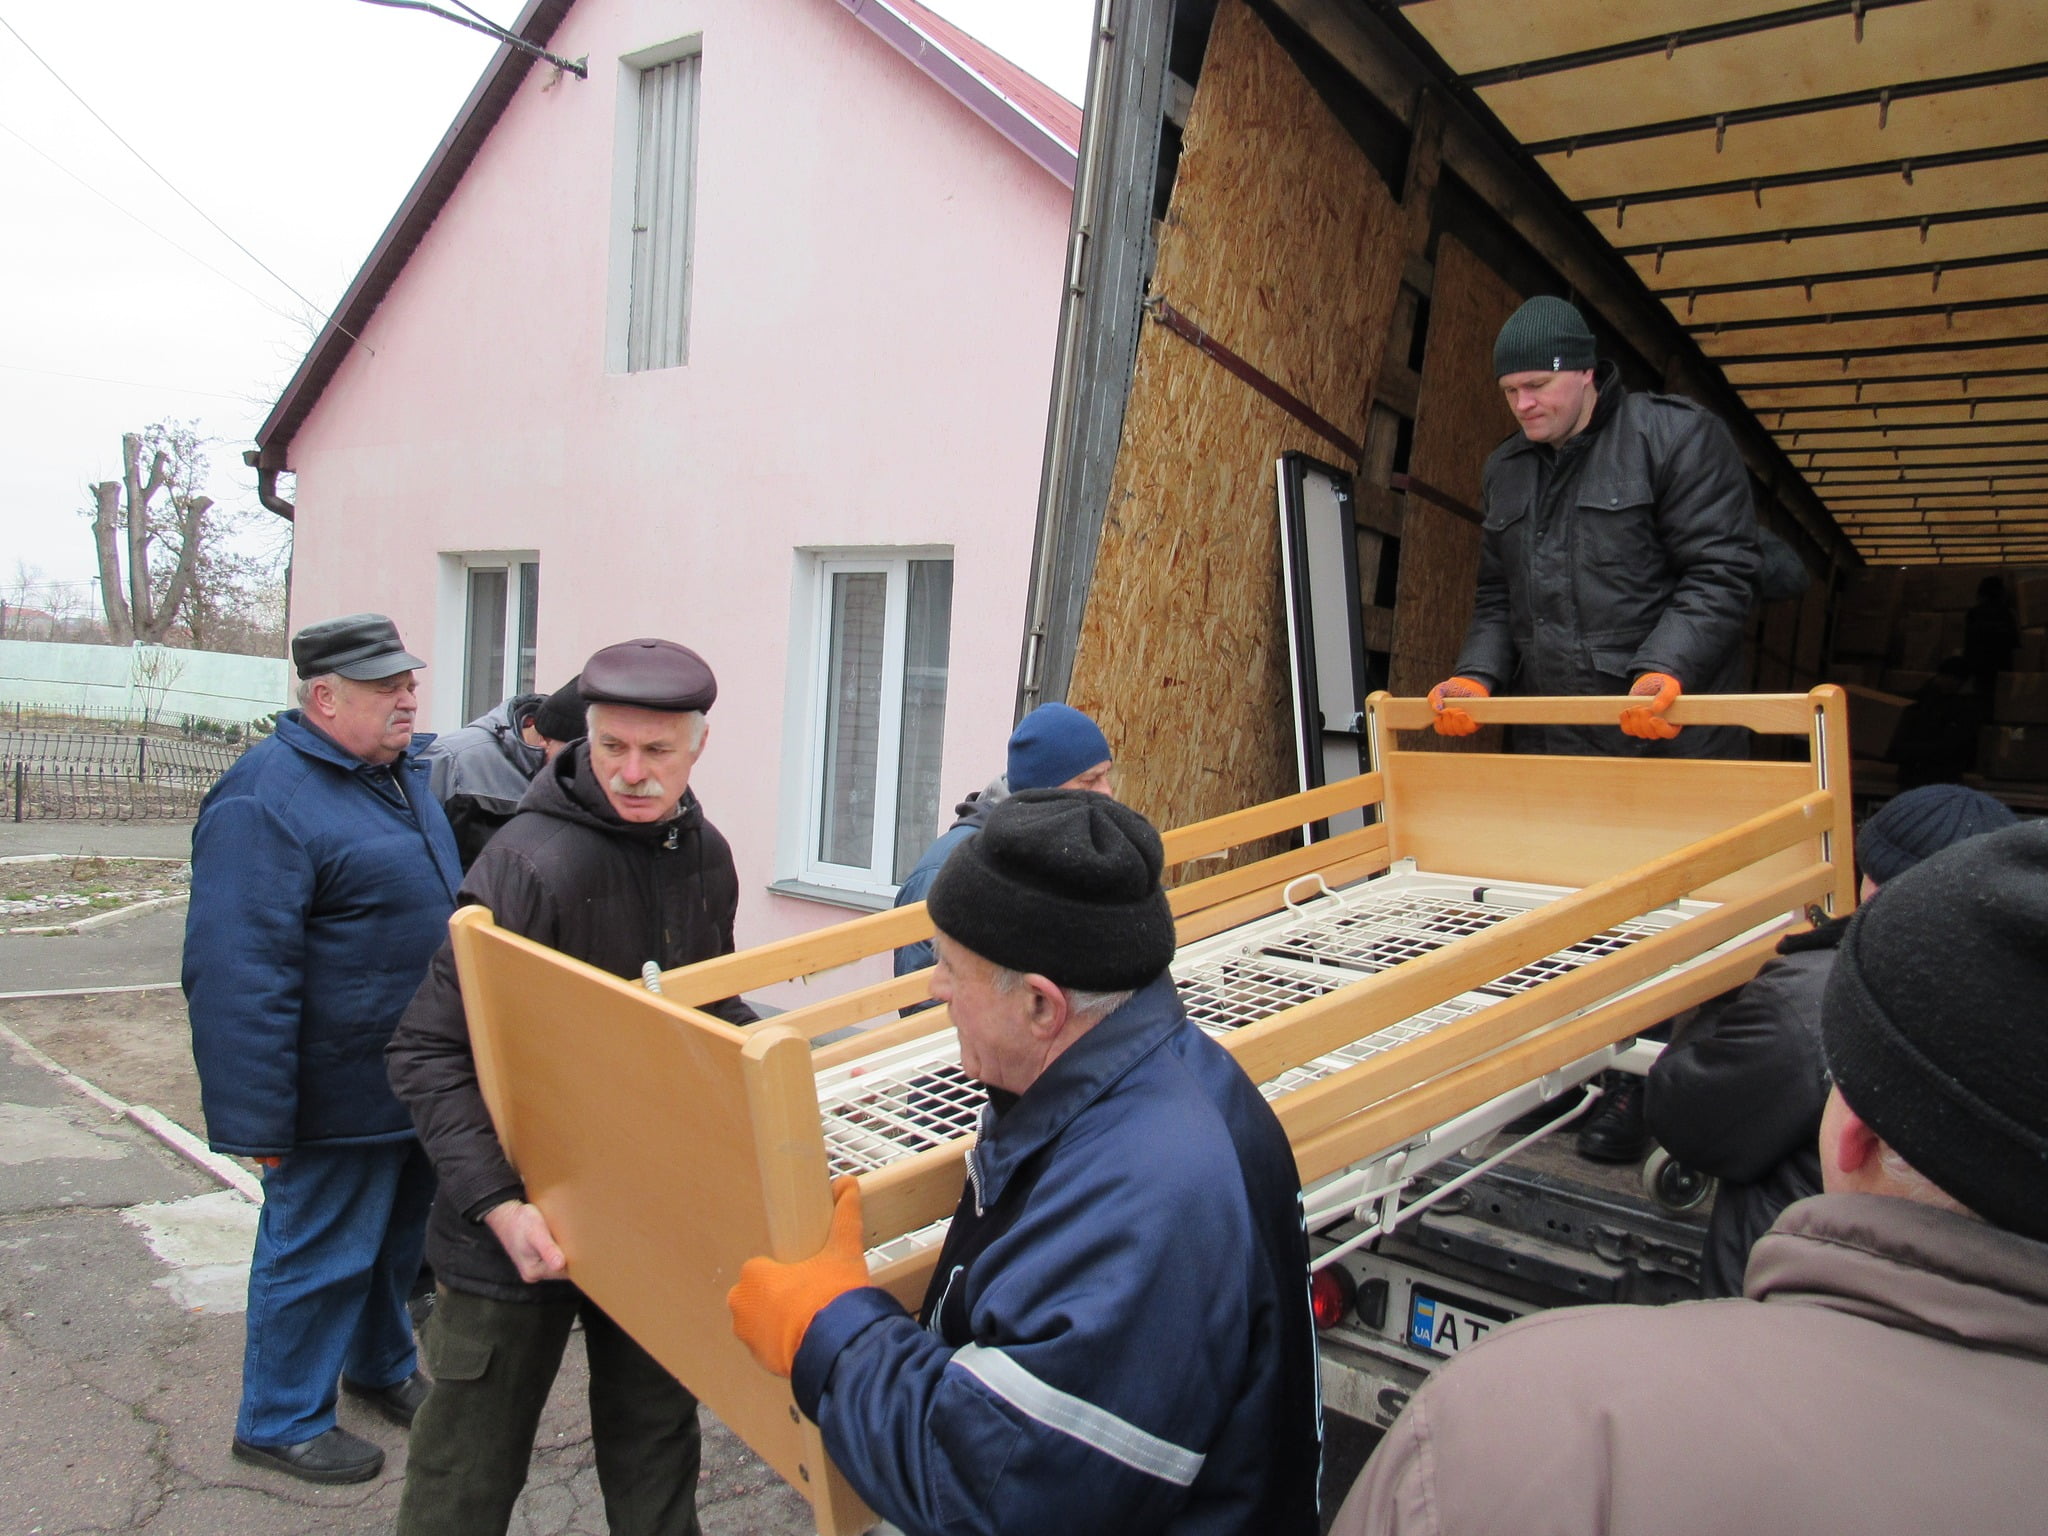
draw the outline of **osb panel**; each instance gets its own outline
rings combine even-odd
[[[1119,795],[1163,826],[1180,825],[1274,798],[1298,788],[1280,577],[1274,461],[1288,449],[1341,461],[1342,453],[1163,327],[1145,326],[1068,699],[1100,720],[1118,755]],[[1264,27],[1239,0],[1224,0],[1213,27],[1162,235],[1153,290],[1355,439],[1363,437],[1368,382],[1377,375],[1401,266],[1394,202],[1379,177]]]
[[[1492,372],[1493,343],[1501,326],[1523,298],[1453,235],[1439,237],[1409,474],[1475,509],[1480,503],[1484,461],[1514,427]],[[1480,529],[1466,518],[1411,495],[1404,506],[1390,691],[1400,695],[1421,694],[1451,674],[1473,610],[1481,544]],[[1411,745],[1422,749],[1463,747],[1497,750],[1486,733],[1465,739],[1419,736]]]

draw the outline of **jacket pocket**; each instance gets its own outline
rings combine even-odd
[[[1627,573],[1646,585],[1661,582],[1665,562],[1662,541],[1657,531],[1653,489],[1646,480],[1629,476],[1595,481],[1582,486],[1577,501],[1577,558],[1587,565]]]

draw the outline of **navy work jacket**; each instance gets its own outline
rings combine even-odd
[[[1272,1112],[1230,1055],[1186,1020],[1170,977],[1162,976],[1079,1039],[1000,1115],[989,1109],[920,1323],[884,1291],[868,1287],[839,1297],[810,1323],[792,1373],[798,1404],[820,1424],[830,1455],[874,1509],[914,1536],[940,1532],[1316,1536],[1320,1446],[1317,1357],[1308,1301],[1307,1255],[1294,1157]]]
[[[418,755],[433,737],[415,736],[405,755],[389,766],[368,765],[310,726],[296,710],[281,715],[275,735],[249,750],[207,794],[194,830],[192,886],[182,970],[210,1144],[218,1151],[248,1156],[283,1155],[302,1145],[389,1142],[413,1136],[412,1122],[385,1077],[384,1048],[446,934],[461,876],[456,844]]]

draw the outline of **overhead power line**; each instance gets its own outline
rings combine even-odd
[[[236,401],[245,405],[251,403],[246,396],[174,384],[161,384],[99,376],[0,362],[0,370],[74,380],[145,389],[158,392],[181,393]]]
[[[333,318],[328,311],[305,295],[252,251],[180,189],[117,130],[46,60],[36,51],[10,22],[0,16],[0,23],[30,55],[69,94],[118,142],[175,195],[254,263],[325,320]]]
[[[253,299],[258,304],[284,319],[298,324],[300,318],[276,305],[254,290],[152,225],[112,196],[96,187],[5,123],[0,123],[0,129],[50,165],[142,228]]]

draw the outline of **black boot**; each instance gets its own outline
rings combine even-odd
[[[1651,1144],[1644,1117],[1642,1079],[1634,1074],[1610,1071],[1605,1076],[1607,1087],[1602,1102],[1596,1107],[1576,1137],[1577,1155],[1589,1161],[1620,1164],[1638,1161],[1646,1155]]]

